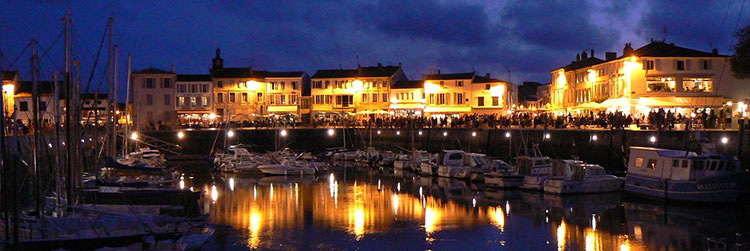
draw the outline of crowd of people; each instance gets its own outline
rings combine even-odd
[[[514,127],[523,128],[561,128],[579,129],[586,128],[619,129],[635,127],[643,129],[673,130],[678,129],[732,129],[732,119],[731,112],[723,110],[696,109],[687,114],[673,112],[673,110],[655,109],[646,114],[633,115],[620,112],[591,111],[557,114],[545,112],[518,112],[510,114],[475,114],[432,116],[394,116],[390,115],[354,116],[339,115],[320,117],[315,117],[306,121],[296,116],[275,116],[259,118],[254,120],[229,122],[229,127],[260,128],[289,127],[329,127],[392,128],[506,128]],[[183,124],[182,128],[223,127],[228,126],[221,122],[199,124]]]

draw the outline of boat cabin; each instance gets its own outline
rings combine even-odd
[[[473,153],[467,153],[463,151],[457,150],[444,150],[438,153],[438,165],[449,166],[489,166],[491,163],[485,154]]]
[[[527,175],[531,174],[534,169],[547,167],[551,167],[551,158],[544,156],[529,156],[523,155],[525,156],[519,156],[516,158],[517,162],[517,166],[518,174]]]
[[[631,147],[630,155],[628,165],[628,174],[633,174],[656,178],[674,180],[694,180],[709,176],[725,175],[740,172],[738,160],[735,157],[714,155],[710,156],[700,156],[694,152],[646,147]]]

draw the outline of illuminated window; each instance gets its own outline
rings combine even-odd
[[[462,87],[463,85],[463,81],[457,81],[456,84],[457,87]]]
[[[653,159],[649,159],[647,166],[648,168],[653,170],[654,169],[656,168],[657,164],[657,160]]]
[[[638,157],[637,159],[636,157],[635,165],[638,169],[639,168],[643,167],[643,163],[644,159],[640,157]]]
[[[224,101],[224,93],[217,93],[217,102],[219,103],[223,103]]]
[[[464,100],[463,95],[463,93],[455,93],[455,103],[458,104],[463,104]]]
[[[387,93],[383,93],[382,96],[382,102],[388,102],[388,95]]]
[[[193,106],[197,106],[197,98],[195,97],[190,97],[190,105]]]
[[[492,99],[492,106],[499,106],[499,97],[495,96],[493,96]]]
[[[236,94],[234,93],[229,93],[229,102],[233,103],[236,102]]]
[[[290,95],[290,104],[297,104],[298,102],[298,96],[296,95]]]
[[[372,96],[372,102],[378,102],[378,98],[379,94],[375,93],[373,93]]]
[[[670,77],[647,77],[647,92],[674,92],[675,90],[675,82],[674,78]]]
[[[178,97],[178,106],[185,106],[185,97]]]
[[[201,98],[202,102],[201,102],[204,107],[209,105],[208,102],[209,104],[208,99],[208,97],[203,97]]]
[[[242,96],[242,102],[246,102],[245,103],[249,102],[248,93],[243,93],[241,94]]]
[[[710,78],[683,78],[683,91],[688,92],[711,92],[712,84],[712,79]]]
[[[484,101],[484,97],[478,97],[477,100],[477,106],[484,106],[485,102]]]
[[[280,97],[280,104],[286,104],[286,95],[279,95]]]
[[[362,101],[363,103],[367,103],[368,101],[369,94],[363,93],[362,96]]]
[[[445,100],[445,93],[441,93],[439,94],[438,95],[438,105],[444,105],[446,101]]]
[[[435,104],[435,96],[434,94],[430,94],[429,98],[430,96],[429,103],[431,104]]]
[[[298,88],[298,82],[294,81],[291,82],[292,88],[292,89],[297,90]]]

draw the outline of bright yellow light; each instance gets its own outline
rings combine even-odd
[[[232,138],[235,134],[233,130],[229,130],[227,133],[227,137]]]
[[[597,135],[593,135],[592,138],[593,141],[597,141],[598,137]]]
[[[211,190],[211,194],[210,194],[212,202],[216,202],[219,196],[219,193],[215,185],[212,185]]]
[[[262,218],[260,212],[254,208],[253,209],[250,214],[249,221],[249,229],[251,233],[250,234],[249,244],[250,248],[255,249],[259,247],[260,240],[259,238]]]
[[[557,242],[558,250],[565,250],[566,242],[566,225],[564,221],[561,221],[561,222],[557,229]]]
[[[438,85],[431,82],[425,82],[424,86],[425,92],[426,93],[436,93],[440,91],[441,89],[442,88]]]
[[[621,251],[630,251],[631,249],[631,244],[626,235],[624,238],[624,241],[620,244],[619,249]]]
[[[476,137],[477,133],[476,132],[472,132],[471,136],[472,134],[472,137]]]
[[[119,115],[120,113],[120,111],[118,110],[114,112],[116,113],[115,114]]]
[[[392,197],[392,204],[394,212],[394,214],[398,215],[399,201],[399,195],[397,194],[393,194]]]
[[[631,56],[630,61],[632,62],[636,62],[636,56]]]
[[[138,138],[139,136],[137,132],[133,132],[132,134],[131,132],[130,138],[133,140],[138,140]]]
[[[235,181],[233,177],[230,177],[229,180],[229,186],[231,191],[234,191],[235,183]]]
[[[255,81],[251,80],[252,81],[246,81],[246,85],[248,89],[253,90],[259,89],[262,85],[260,82]]]
[[[649,142],[655,143],[657,139],[656,138],[655,136],[651,136],[649,140],[651,141]]]
[[[396,97],[392,97],[390,101],[392,102],[390,103],[398,103],[399,101]]]
[[[503,211],[502,207],[493,207],[495,208],[490,208],[490,212],[488,213],[492,216],[492,220],[495,225],[499,228],[501,232],[504,232],[505,218],[505,214]]]
[[[425,212],[425,222],[424,226],[425,228],[425,232],[428,234],[433,233],[436,229],[437,231],[437,225],[439,221],[441,216],[439,211],[431,207],[426,207]]]
[[[2,86],[2,89],[5,94],[13,95],[14,93],[14,85],[12,84],[7,84]]]
[[[596,83],[596,71],[592,70],[594,69],[589,69],[588,72],[588,82],[589,86]]]
[[[502,97],[505,91],[505,85],[498,85],[490,88],[491,95],[494,96]]]
[[[728,143],[728,138],[726,137],[722,137],[721,139],[721,143],[726,144]]]
[[[287,130],[283,129],[280,131],[280,136],[285,137],[287,136]]]
[[[335,133],[334,129],[329,129],[328,128],[327,133],[329,136],[333,136]]]
[[[560,89],[564,89],[567,83],[566,76],[565,78],[564,70],[561,69],[558,73],[557,82],[557,88]]]
[[[210,118],[208,119],[214,120],[212,119],[216,119],[217,115],[214,113],[210,113],[208,117]]]
[[[359,91],[363,90],[363,85],[364,87],[363,81],[359,80],[354,80],[353,82],[352,80],[353,88],[356,90],[354,91]]]
[[[585,232],[585,240],[584,238],[585,244],[585,250],[589,251],[598,250],[602,250],[601,247],[601,243],[600,236],[592,229],[586,229]]]
[[[183,139],[185,136],[184,132],[180,131],[177,133],[177,137],[180,139]]]

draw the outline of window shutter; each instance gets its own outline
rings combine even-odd
[[[673,70],[678,70],[678,60],[674,60],[674,62],[673,67],[674,65]]]
[[[691,61],[693,60],[685,60],[685,70],[690,70],[691,68]]]
[[[657,59],[655,61],[655,70],[658,70],[656,71],[660,70],[660,64],[661,60]]]
[[[643,70],[647,70],[647,63],[648,61],[644,59],[643,61],[642,59],[642,68]]]

